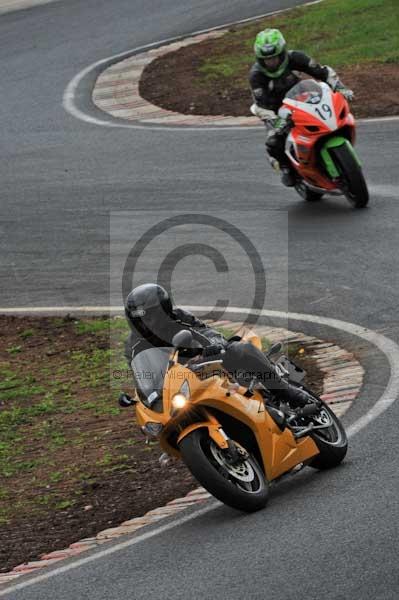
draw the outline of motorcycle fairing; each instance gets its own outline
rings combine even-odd
[[[295,113],[295,123],[298,127],[309,125],[309,117],[311,117],[311,121],[320,127],[319,131],[324,131],[328,132],[335,131],[338,127],[339,117],[340,111],[335,111],[336,107],[332,96],[336,96],[332,92],[330,87],[325,83],[321,82],[316,84],[313,80],[308,80],[296,85],[287,95],[284,99],[284,106],[293,109]],[[295,97],[295,88],[300,88],[301,84],[306,84],[308,81],[314,83],[319,88],[320,92],[319,101],[314,103],[296,99],[290,97],[290,93],[294,92],[293,94]]]
[[[204,427],[208,428],[209,434],[219,447],[226,447],[223,429],[212,413],[212,409],[216,409],[230,416],[249,427],[254,434],[262,459],[264,470],[268,480],[272,480],[293,468],[297,464],[315,456],[319,452],[316,445],[311,438],[306,437],[296,442],[290,430],[286,429],[282,431],[265,409],[263,397],[256,390],[252,398],[248,398],[243,395],[246,389],[240,388],[234,393],[229,392],[226,386],[226,380],[217,375],[208,378],[204,381],[200,381],[193,373],[180,364],[176,363],[166,376],[165,388],[170,385],[174,387],[172,394],[179,389],[175,381],[190,378],[191,396],[194,400],[187,410],[192,406],[202,408],[207,418],[195,424],[189,423],[179,435],[180,440],[193,429]],[[167,430],[161,437],[161,444],[164,450],[171,452],[171,447],[167,440]],[[164,398],[170,394],[170,388],[168,393],[164,394]]]
[[[206,427],[212,440],[221,448],[226,448],[226,436],[220,423],[211,410],[216,409],[249,427],[256,440],[266,476],[270,481],[290,470],[298,464],[305,461],[318,454],[318,448],[309,436],[296,441],[291,431],[287,427],[283,432],[265,409],[263,397],[256,390],[251,398],[244,397],[245,388],[229,389],[229,382],[220,370],[203,380],[183,365],[175,361],[169,368],[165,375],[162,395],[163,401],[163,413],[156,412],[142,403],[136,404],[136,416],[139,426],[151,421],[165,425],[160,437],[161,448],[178,458],[180,454],[177,442],[191,431],[200,427]],[[171,404],[173,396],[180,391],[183,382],[188,382],[190,397],[187,406],[176,414]],[[197,408],[197,413],[193,419],[192,416]],[[173,439],[169,436],[175,431]],[[176,428],[179,432],[176,436]]]
[[[260,394],[256,392],[252,398],[248,398],[239,393],[231,394],[227,403],[225,398],[218,398],[220,392],[199,400],[196,404],[220,410],[248,426],[254,434],[262,458],[264,471],[269,481],[278,477],[291,469],[296,465],[318,454],[320,450],[309,436],[297,441],[289,429],[281,430],[266,410],[264,406],[264,401]],[[220,388],[220,383],[216,386]]]

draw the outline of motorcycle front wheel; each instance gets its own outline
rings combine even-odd
[[[246,512],[253,512],[261,509],[266,505],[269,494],[269,485],[261,468],[254,457],[250,455],[237,464],[232,463],[228,458],[226,452],[220,449],[209,436],[206,429],[197,429],[190,433],[181,441],[179,448],[183,459],[192,474],[203,487],[215,497],[230,507]]]
[[[361,168],[350,150],[346,144],[330,149],[331,154],[344,182],[343,190],[346,197],[354,208],[363,208],[368,204],[369,196],[367,185]]]

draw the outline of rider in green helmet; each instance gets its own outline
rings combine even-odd
[[[281,76],[284,72],[288,64],[289,57],[286,48],[286,42],[281,32],[276,29],[266,29],[266,30],[259,32],[255,40],[254,49],[257,60],[257,63],[262,71],[270,78],[275,79]]]
[[[328,66],[322,66],[303,52],[287,50],[285,38],[278,29],[265,29],[256,36],[254,47],[256,62],[252,67],[249,75],[249,79],[253,97],[255,103],[251,111],[266,123],[276,119],[277,113],[288,90],[296,84],[300,79],[296,71],[303,72],[317,79],[328,83],[333,90],[338,90],[350,101],[353,97],[353,92],[345,88],[332,68]],[[272,161],[278,161],[282,174],[282,181],[284,185],[291,186],[295,185],[295,175],[285,154],[285,140],[288,133],[286,120],[280,119],[269,133],[266,143],[266,149]]]

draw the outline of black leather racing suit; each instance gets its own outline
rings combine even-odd
[[[250,70],[249,79],[254,101],[259,106],[277,113],[288,90],[292,88],[300,79],[296,71],[305,73],[316,79],[326,82],[328,81],[330,73],[334,73],[329,67],[318,64],[306,54],[300,51],[289,51],[288,56],[289,60],[286,68],[283,74],[277,78],[270,78],[263,71],[257,61]],[[281,166],[289,166],[289,161],[285,154],[285,141],[287,133],[283,130],[279,131],[278,130],[270,135],[267,140],[266,145],[267,150],[271,156],[278,160]]]
[[[269,390],[279,389],[283,397],[288,384],[277,374],[274,366],[265,355],[250,343],[238,341],[240,338],[236,336],[229,340],[188,312],[180,309],[174,309],[173,321],[170,321],[170,333],[167,340],[162,340],[153,335],[151,339],[145,339],[132,329],[125,346],[125,355],[129,365],[134,357],[144,350],[155,347],[172,347],[171,340],[176,333],[184,329],[189,329],[192,333],[194,339],[201,344],[202,348],[195,348],[185,349],[179,352],[179,356],[184,359],[201,354],[207,356],[209,360],[221,358],[225,369],[242,385],[248,386],[255,375]]]

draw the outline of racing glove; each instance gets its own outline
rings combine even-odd
[[[349,102],[353,101],[354,96],[354,92],[351,90],[344,87],[341,88],[337,87],[335,91],[337,91],[343,95],[346,99]]]
[[[328,85],[330,86],[332,90],[340,93],[350,102],[354,99],[354,94],[352,90],[346,88],[342,82],[341,82],[336,73],[331,67],[325,66],[328,72],[327,81]]]
[[[274,111],[267,109],[261,107],[255,103],[251,105],[250,110],[252,114],[256,116],[260,119],[265,122],[270,121],[276,119],[276,114]]]
[[[213,344],[209,346],[208,346],[203,349],[203,357],[207,358],[210,357],[215,357],[219,355],[224,354],[225,352],[224,346],[221,344]]]

